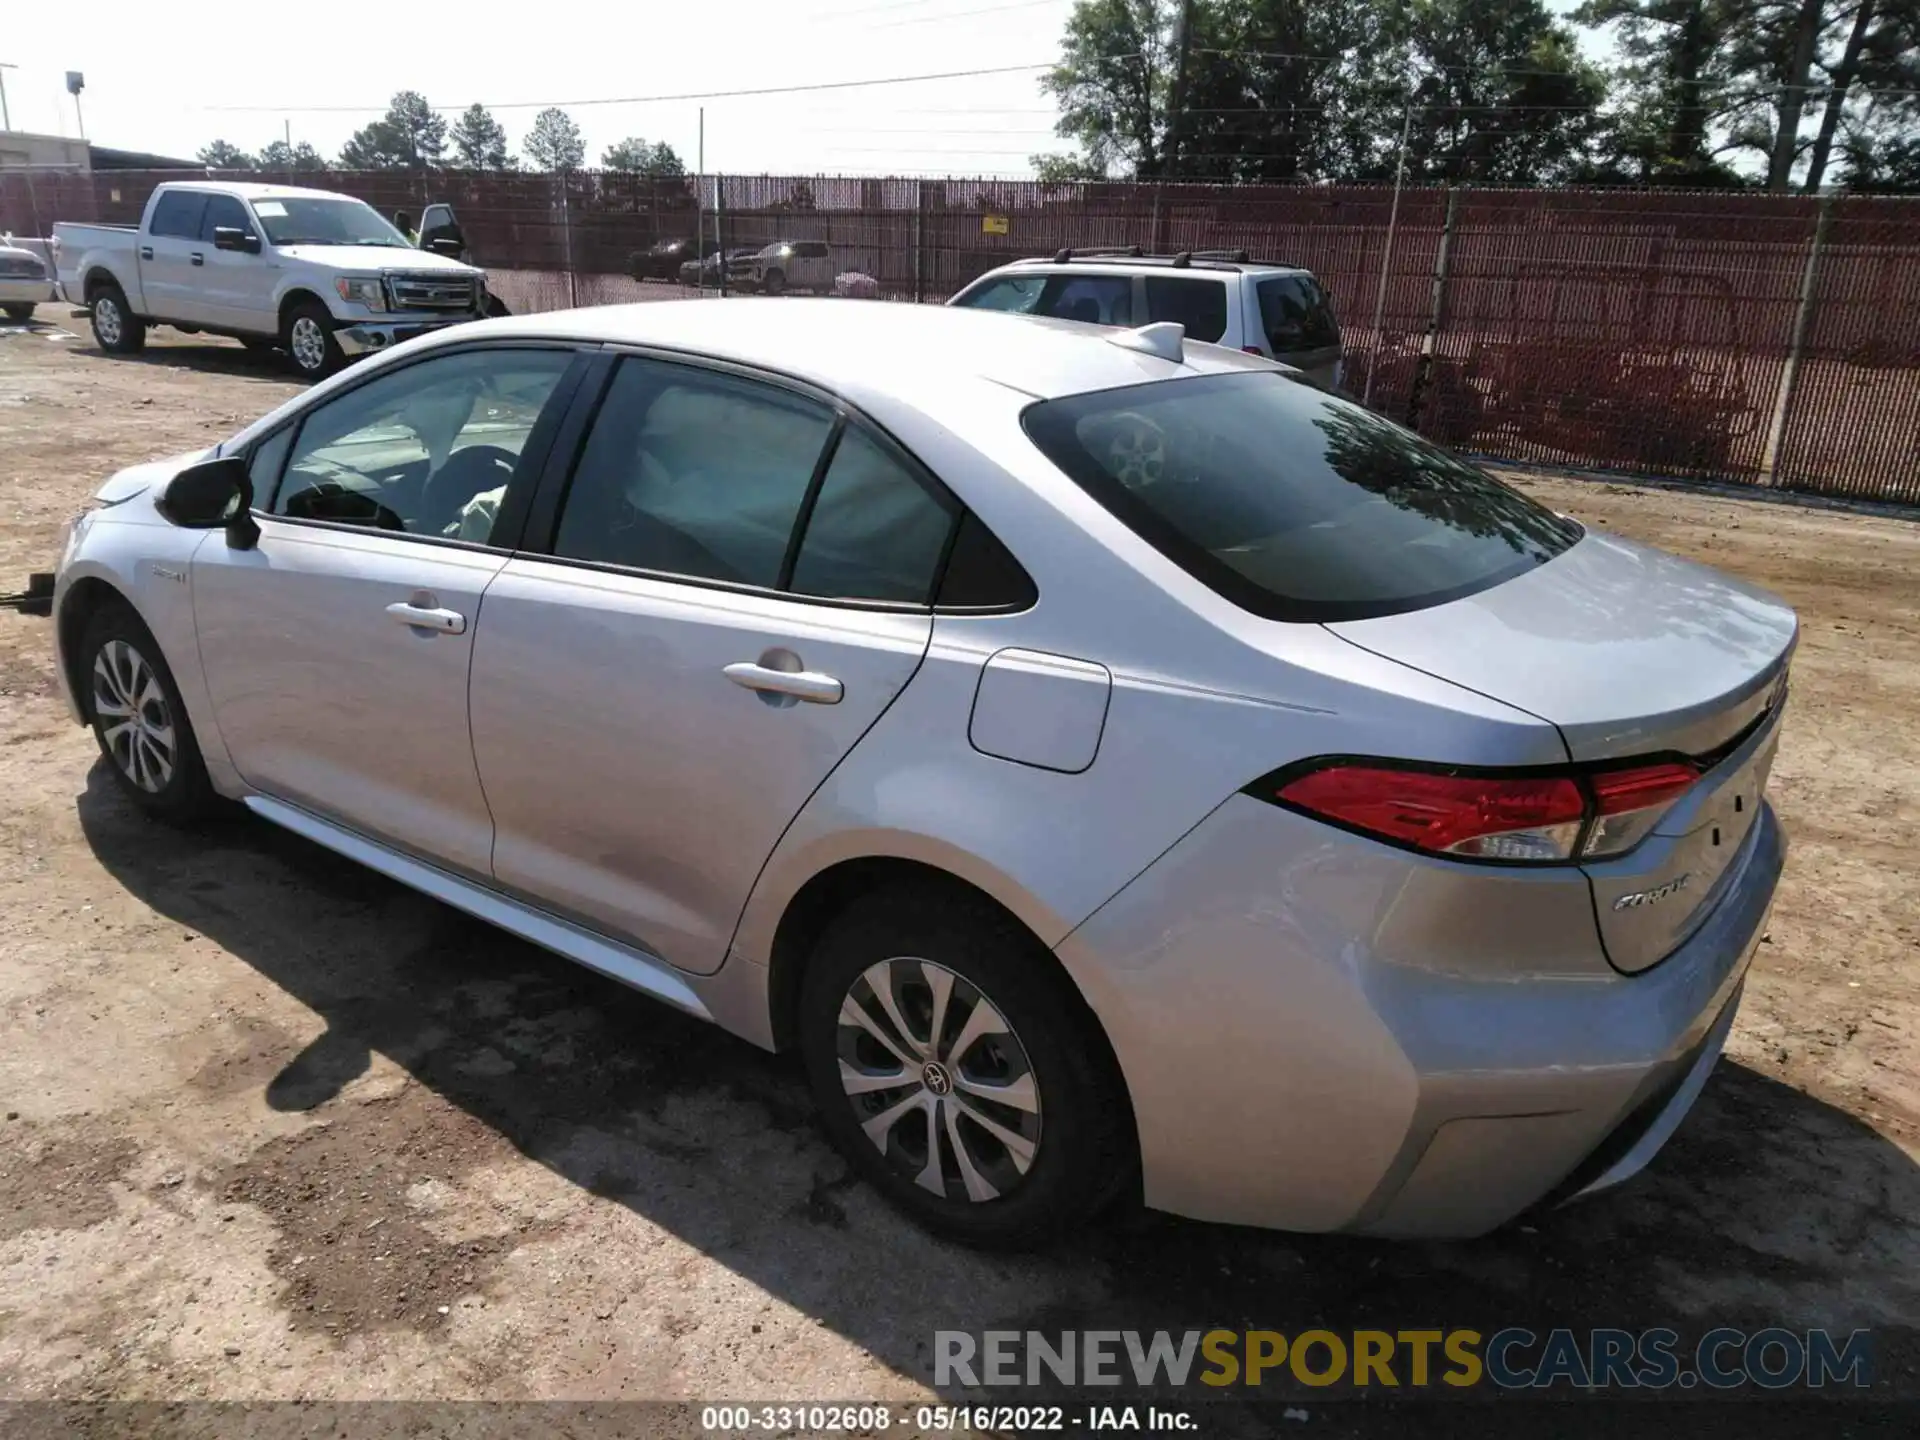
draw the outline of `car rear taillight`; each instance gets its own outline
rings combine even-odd
[[[1586,857],[1611,857],[1633,849],[1653,828],[1663,814],[1695,783],[1701,773],[1698,767],[1682,760],[1596,773],[1587,778],[1595,800],[1593,821],[1582,843],[1581,854]]]
[[[1699,769],[1680,761],[1603,772],[1439,770],[1379,761],[1341,760],[1287,770],[1249,787],[1249,793],[1336,825],[1406,847],[1466,859],[1540,864],[1618,855],[1636,846],[1699,776]]]

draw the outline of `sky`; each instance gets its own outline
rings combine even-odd
[[[583,127],[589,163],[628,135],[671,144],[691,170],[700,163],[703,106],[705,169],[710,173],[1024,175],[1030,154],[1068,149],[1053,133],[1055,110],[1037,84],[1054,57],[1074,0],[703,0],[635,5],[374,0],[255,0],[189,12],[125,0],[88,0],[86,26],[53,23],[0,29],[0,72],[13,128],[56,134],[81,133],[65,72],[82,70],[85,135],[99,145],[189,157],[217,137],[252,151],[287,135],[333,157],[353,131],[381,114],[394,91],[415,88],[450,117],[476,100],[490,107],[517,151],[539,107],[558,102]],[[964,72],[1001,72],[774,96],[721,96],[718,92]],[[161,16],[194,14],[193,26],[162,26]],[[1549,0],[1558,12],[1574,0]]]

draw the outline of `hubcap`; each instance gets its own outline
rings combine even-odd
[[[326,351],[326,337],[319,323],[310,317],[303,316],[295,319],[291,328],[289,348],[297,364],[304,370],[316,371],[324,367]]]
[[[124,775],[142,790],[156,795],[165,789],[173,774],[176,755],[174,726],[165,694],[152,667],[130,644],[115,639],[100,648],[93,669],[93,707],[105,748]]]
[[[115,301],[104,297],[96,300],[94,307],[94,320],[101,340],[108,345],[117,344],[121,338],[122,330],[121,317]]]
[[[840,1008],[837,1041],[839,1077],[862,1130],[893,1167],[923,1188],[949,1199],[982,1202],[1000,1198],[1030,1171],[1041,1136],[1041,1101],[1030,1059],[1006,1018],[983,992],[955,972],[925,960],[898,957],[872,965],[850,985]]]
[[[1153,484],[1161,478],[1165,464],[1165,438],[1155,430],[1140,425],[1120,427],[1113,435],[1108,446],[1107,468],[1114,478],[1131,489]]]

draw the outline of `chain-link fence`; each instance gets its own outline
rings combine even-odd
[[[1348,345],[1347,386],[1374,406],[1455,447],[1501,458],[1920,502],[1920,200],[1584,190],[1406,189],[1352,186],[1195,186],[873,178],[335,172],[295,176],[245,175],[344,190],[387,212],[453,203],[475,261],[516,311],[683,295],[682,278],[716,292],[739,288],[750,253],[776,241],[824,251],[806,284],[899,300],[940,301],[998,263],[1068,247],[1140,245],[1144,250],[1234,249],[1311,268],[1335,296]],[[0,171],[0,229],[44,236],[56,219],[132,224],[164,172],[61,173]]]

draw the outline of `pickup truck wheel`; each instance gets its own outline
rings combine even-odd
[[[786,279],[783,272],[777,269],[773,269],[766,272],[763,282],[762,288],[767,295],[774,296],[782,294],[786,288]]]
[[[316,380],[331,374],[343,364],[345,357],[334,337],[332,318],[320,304],[309,302],[294,307],[287,316],[280,346],[288,352],[293,369],[305,379]]]
[[[91,325],[96,340],[102,349],[111,354],[136,354],[145,348],[146,325],[131,314],[124,293],[117,284],[108,284],[94,294],[91,306]]]

